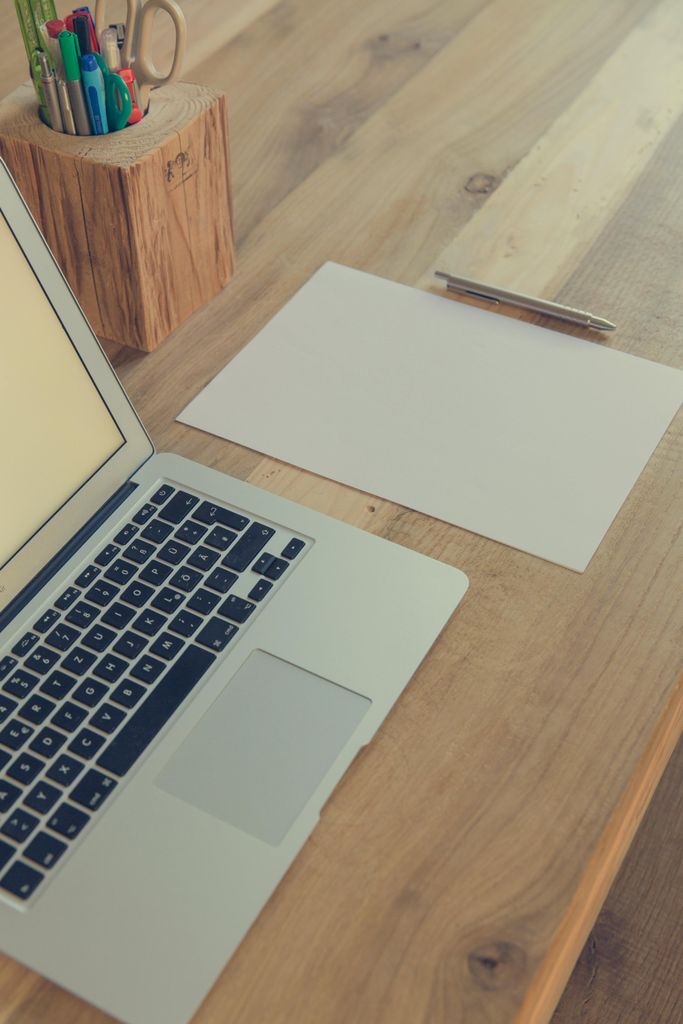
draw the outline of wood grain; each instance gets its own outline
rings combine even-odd
[[[676,686],[681,670],[681,417],[655,452],[585,574],[578,575],[175,423],[175,414],[253,335],[325,259],[335,259],[410,284],[431,284],[430,272],[447,251],[463,262],[481,259],[482,277],[500,274],[614,318],[620,327],[609,345],[680,367],[680,233],[683,223],[678,171],[683,159],[683,31],[670,0],[499,0],[468,2],[282,0],[225,43],[214,4],[216,43],[193,69],[197,81],[227,91],[230,105],[239,272],[228,287],[149,357],[110,348],[122,378],[157,443],[463,568],[472,583],[466,599],[370,746],[358,758],[325,808],[322,820],[197,1014],[196,1024],[348,1024],[495,1024],[548,1019],[673,744],[678,727]],[[0,974],[0,1024],[98,1024],[108,1019],[16,965],[6,964]],[[528,224],[529,196],[538,193],[542,216]],[[506,249],[501,226],[526,242]]]

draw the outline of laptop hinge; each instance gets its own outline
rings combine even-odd
[[[102,524],[129,496],[139,485],[128,481],[107,500],[107,501],[16,596],[0,615],[0,633],[54,576],[62,567],[94,533]]]

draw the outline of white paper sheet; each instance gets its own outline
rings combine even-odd
[[[674,415],[683,395],[683,373],[606,347],[498,315],[328,262],[178,417],[182,422],[578,571],[583,571]]]

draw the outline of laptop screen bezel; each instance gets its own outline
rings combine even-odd
[[[0,159],[0,210],[52,307],[78,354],[122,436],[122,444],[22,546],[0,570],[0,613],[154,452],[154,446],[144,428],[18,190],[5,164]],[[21,496],[9,487],[3,500],[21,501]],[[1,438],[0,444],[11,443],[11,439]]]

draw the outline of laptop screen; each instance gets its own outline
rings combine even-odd
[[[9,561],[104,463],[124,444],[124,438],[4,218],[0,215],[0,485],[2,489],[2,508],[0,512],[0,568]]]

